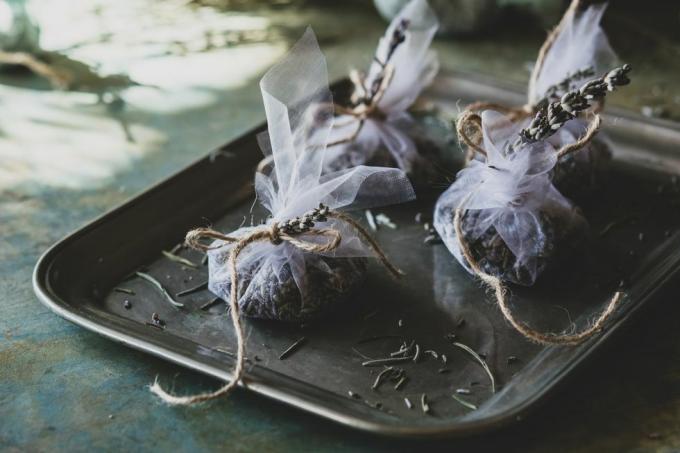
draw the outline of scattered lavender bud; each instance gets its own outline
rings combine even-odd
[[[368,224],[372,231],[377,231],[378,228],[376,222],[375,218],[373,214],[370,210],[366,210],[365,213]]]
[[[389,217],[382,213],[377,214],[374,219],[377,224],[378,225],[385,226],[391,229],[397,229],[397,225],[393,222],[391,220]]]
[[[433,234],[429,234],[424,240],[424,243],[428,245],[433,245],[440,244],[442,243],[442,239],[437,235]]]
[[[161,320],[158,314],[154,312],[152,315],[151,320],[153,325],[157,326],[162,327],[166,324],[165,323],[162,319]]]

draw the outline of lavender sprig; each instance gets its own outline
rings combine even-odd
[[[380,63],[383,67],[387,64],[400,44],[404,42],[406,38],[406,32],[410,24],[410,21],[406,19],[402,19],[398,25],[393,32],[389,48],[384,63]]]
[[[372,82],[370,92],[368,96],[360,101],[361,103],[370,104],[375,96],[379,92],[385,76],[385,69],[397,48],[406,40],[406,32],[410,24],[410,21],[406,19],[402,19],[397,26],[392,34],[389,46],[384,60],[381,60],[376,54],[374,57],[374,61],[381,67],[381,71]]]
[[[301,216],[290,219],[280,223],[279,226],[279,230],[287,234],[294,235],[304,233],[310,230],[315,224],[315,222],[325,222],[328,218],[329,208],[321,203],[318,207],[305,213]]]
[[[589,66],[569,74],[559,82],[547,88],[545,98],[536,104],[540,106],[545,102],[546,104],[549,100],[560,97],[560,94],[570,90],[575,83],[588,77],[591,77],[595,75],[595,69],[591,66]]]
[[[546,139],[552,135],[571,119],[575,118],[578,113],[585,110],[591,106],[590,102],[604,98],[608,92],[613,91],[618,87],[626,85],[631,82],[627,75],[631,69],[631,65],[625,64],[623,66],[612,70],[600,78],[588,81],[578,89],[566,93],[558,100],[545,105],[538,111],[528,127],[520,131],[520,136],[513,146],[514,148]]]

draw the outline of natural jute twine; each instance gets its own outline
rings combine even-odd
[[[471,110],[465,110],[459,117],[456,123],[456,130],[458,135],[461,139],[468,147],[466,154],[466,163],[471,160],[476,152],[484,156],[488,155],[481,145],[483,134],[481,116],[477,113]],[[594,114],[588,123],[588,126],[584,134],[575,142],[564,145],[556,151],[558,159],[581,149],[590,143],[601,127],[601,118],[599,114]]]
[[[228,236],[209,228],[200,228],[192,230],[186,235],[185,243],[192,248],[206,252],[223,245],[212,247],[201,242],[203,238],[216,239],[235,244],[229,253],[228,264],[230,271],[231,283],[229,303],[232,321],[237,341],[237,356],[231,381],[215,391],[189,396],[176,396],[165,391],[156,380],[150,387],[151,392],[170,405],[190,405],[210,400],[230,394],[242,380],[245,369],[245,338],[238,301],[238,286],[237,261],[240,254],[251,244],[268,241],[275,245],[287,243],[303,251],[317,254],[335,251],[339,246],[342,239],[340,231],[332,228],[306,228],[302,231],[290,232],[283,230],[279,223],[275,222],[270,225],[264,226],[242,237]],[[329,210],[321,204],[319,209],[323,211],[324,217],[337,219],[351,226],[371,248],[380,261],[394,277],[400,277],[403,273],[392,264],[377,243],[365,229],[351,217],[341,212]],[[327,242],[321,243],[306,241],[301,237],[305,235],[327,238]]]
[[[607,321],[615,311],[623,296],[623,292],[616,292],[608,303],[605,309],[588,327],[581,331],[573,334],[544,333],[536,330],[517,320],[508,304],[507,291],[500,278],[485,273],[474,258],[467,243],[463,238],[462,223],[462,216],[465,210],[463,206],[465,201],[455,210],[454,226],[458,242],[463,256],[475,274],[487,285],[493,290],[498,305],[505,318],[516,330],[528,339],[536,343],[546,345],[577,345],[601,330]]]
[[[354,117],[354,121],[358,121],[355,131],[347,137],[327,144],[327,148],[347,143],[353,142],[362,130],[366,120],[371,117],[384,119],[385,115],[377,106],[382,99],[394,76],[394,66],[388,63],[384,68],[384,74],[378,89],[374,95],[370,97],[369,103],[361,102],[352,107],[346,107],[335,104],[335,111],[337,115],[346,115]],[[356,89],[364,86],[364,81],[360,74],[356,71],[350,71],[350,77]],[[348,124],[340,124],[333,127],[343,127]]]

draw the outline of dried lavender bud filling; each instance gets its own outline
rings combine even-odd
[[[489,227],[484,234],[474,239],[471,231],[478,221],[483,210],[469,210],[464,213],[461,220],[464,241],[469,245],[470,251],[484,273],[498,277],[504,281],[530,287],[534,282],[534,276],[539,275],[551,268],[559,266],[562,262],[582,248],[587,236],[586,222],[566,221],[562,213],[543,210],[539,212],[538,221],[544,236],[536,244],[535,259],[520,263],[493,226]],[[438,203],[435,210],[434,225],[446,244],[458,244],[453,224],[455,213],[455,207]],[[469,263],[464,265],[469,269]]]
[[[345,258],[313,257],[319,260],[315,265],[307,264],[305,270],[306,285],[302,295],[287,263],[278,273],[273,271],[270,261],[261,262],[255,261],[245,268],[239,268],[239,306],[242,314],[247,317],[290,322],[306,321],[323,316],[333,308],[343,303],[365,278],[367,265],[367,258]],[[228,279],[210,287],[216,294],[229,295],[232,287]]]
[[[560,159],[551,174],[552,181],[556,188],[564,195],[569,198],[578,199],[586,195],[596,189],[600,184],[606,168],[612,157],[612,153],[608,145],[603,141],[594,139],[587,148],[565,156]]]

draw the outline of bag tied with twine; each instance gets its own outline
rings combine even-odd
[[[242,377],[245,357],[245,341],[240,314],[282,320],[303,320],[320,314],[323,309],[342,300],[365,275],[365,257],[377,257],[387,270],[397,277],[400,273],[362,226],[341,210],[372,207],[409,201],[416,195],[403,171],[394,168],[360,167],[322,175],[322,164],[327,137],[332,124],[326,121],[332,114],[332,100],[328,85],[326,64],[311,28],[307,30],[285,59],[269,70],[260,82],[268,123],[267,135],[260,140],[264,153],[272,155],[273,167],[270,174],[256,173],[255,188],[259,201],[271,214],[263,225],[239,229],[229,234],[203,228],[187,233],[187,244],[209,253],[209,288],[216,295],[228,301],[237,341],[236,365],[230,382],[216,391],[192,396],[175,396],[164,391],[156,381],[150,390],[169,404],[188,405],[226,395],[233,390]],[[207,246],[201,239],[215,239]]]
[[[560,248],[578,245],[580,234],[572,234],[585,226],[585,222],[567,199],[562,196],[552,184],[548,175],[558,160],[583,149],[597,132],[597,127],[590,127],[586,135],[577,141],[556,149],[547,141],[573,116],[617,87],[629,83],[627,76],[631,66],[625,65],[609,72],[604,76],[567,93],[559,100],[544,106],[527,126],[516,134],[517,126],[498,113],[485,112],[472,118],[481,130],[484,148],[477,146],[485,161],[475,159],[469,163],[469,167],[460,172],[456,181],[439,199],[435,208],[435,227],[449,248],[463,266],[483,281],[493,291],[498,305],[507,321],[528,340],[547,345],[574,345],[583,342],[602,329],[613,314],[624,294],[616,291],[600,315],[588,326],[576,333],[546,333],[538,331],[516,319],[508,303],[505,281],[532,284],[539,273],[544,256],[557,256]],[[561,240],[569,236],[576,238],[568,241]]]
[[[380,40],[372,63],[366,76],[353,70],[350,76],[354,85],[354,90],[349,107],[336,105],[336,115],[330,137],[325,166],[327,172],[366,164],[397,166],[412,177],[427,178],[434,168],[430,157],[424,157],[423,153],[435,154],[434,145],[426,140],[408,111],[425,87],[429,85],[437,73],[439,66],[436,55],[428,49],[438,27],[436,16],[425,0],[411,0],[391,22],[385,34]]]
[[[466,242],[470,245],[471,252],[483,270],[506,281],[523,285],[532,285],[540,273],[564,250],[570,250],[582,243],[586,233],[586,223],[579,210],[553,186],[549,175],[558,161],[557,151],[547,140],[528,144],[517,151],[512,148],[521,128],[498,112],[484,111],[481,116],[486,161],[474,160],[458,173],[456,180],[439,198],[435,206],[434,225],[449,250],[469,272],[474,272],[461,252],[453,221],[456,209],[460,207],[466,211],[461,221]]]

